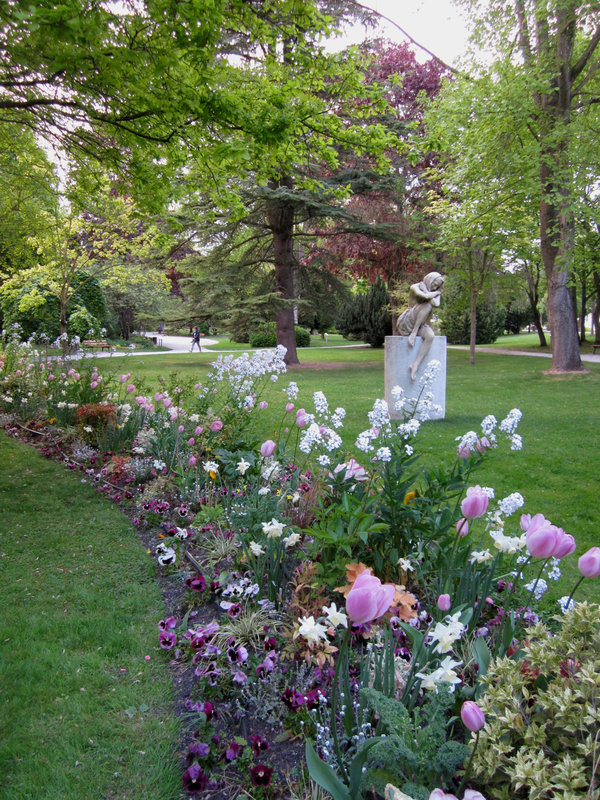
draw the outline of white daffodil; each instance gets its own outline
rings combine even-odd
[[[301,537],[301,535],[296,532],[292,532],[291,534],[283,539],[286,549],[290,548],[297,544]]]
[[[264,550],[262,546],[256,542],[252,541],[249,546],[251,552],[254,556],[258,556],[263,555],[265,551]]]
[[[279,538],[282,534],[285,527],[285,523],[280,522],[274,518],[269,522],[262,522],[263,533],[269,538]]]
[[[415,570],[411,563],[409,559],[402,557],[398,559],[397,564],[401,569],[403,571],[407,572]]]
[[[250,462],[245,461],[243,458],[238,462],[237,463],[237,471],[243,476],[250,467],[251,466]]]
[[[305,638],[310,643],[317,643],[321,640],[327,640],[327,628],[321,623],[315,622],[313,615],[312,616],[299,618],[300,625],[299,630],[299,634]]]
[[[340,625],[346,628],[348,627],[348,620],[346,614],[340,610],[338,611],[335,603],[332,603],[331,607],[323,606],[323,612],[326,616],[327,620],[336,628]]]

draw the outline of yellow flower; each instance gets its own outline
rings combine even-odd
[[[418,497],[418,492],[416,491],[411,491],[406,493],[403,502],[404,505],[408,504],[413,500]]]

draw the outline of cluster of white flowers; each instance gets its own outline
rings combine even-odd
[[[542,578],[538,578],[537,580],[532,581],[524,586],[526,590],[533,593],[536,600],[539,600],[548,589],[548,585],[546,581]]]
[[[201,391],[200,396],[206,396],[210,392],[213,385],[227,380],[233,392],[240,398],[239,405],[243,408],[243,400],[250,394],[255,382],[258,378],[269,376],[273,380],[277,380],[279,374],[285,373],[287,369],[284,360],[286,348],[279,344],[274,350],[260,350],[253,353],[243,353],[236,357],[232,355],[220,356],[213,362],[211,371],[207,377],[207,383]]]
[[[438,683],[449,683],[449,692],[454,692],[455,686],[462,682],[455,670],[463,661],[454,661],[449,655],[441,663],[439,667],[433,672],[429,674],[417,673],[416,677],[422,679],[421,687],[426,690],[438,692]]]
[[[295,382],[291,381],[288,386],[288,387],[283,389],[287,396],[290,401],[296,400],[298,396],[299,392],[298,386]]]
[[[570,610],[574,608],[576,602],[570,597],[565,595],[558,599],[557,602],[561,609],[563,614]]]
[[[482,433],[485,435],[492,446],[496,441],[496,435],[494,432],[497,425],[497,418],[493,415],[488,415],[482,420],[481,425]]]
[[[390,448],[386,446],[383,446],[378,449],[376,453],[376,457],[378,461],[385,462],[391,462],[392,454]]]
[[[500,430],[510,435],[514,434],[522,417],[522,413],[518,408],[513,408],[501,422],[499,426]]]
[[[498,501],[498,505],[501,512],[506,516],[510,516],[513,514],[524,505],[524,498],[519,492],[514,492],[506,497]]]
[[[461,611],[455,613],[447,616],[444,621],[437,623],[433,630],[428,630],[428,635],[432,641],[436,641],[437,643],[434,648],[434,652],[447,653],[452,649],[454,642],[458,640],[466,629],[464,624],[460,620]]]
[[[373,429],[381,429],[388,428],[390,424],[390,416],[387,402],[382,399],[375,399],[372,410],[368,413],[368,417]]]
[[[488,549],[480,551],[472,551],[469,557],[469,563],[476,563],[480,564],[493,559],[494,557]]]
[[[314,393],[313,397],[315,408],[317,413],[321,415],[327,415],[329,411],[328,401],[322,391],[318,391]]]
[[[561,571],[559,566],[560,562],[559,558],[551,557],[547,572],[547,576],[549,580],[558,580],[561,576]]]

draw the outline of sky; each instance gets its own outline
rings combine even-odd
[[[451,0],[360,0],[363,4],[384,15],[398,24],[415,40],[447,63],[454,66],[458,58],[464,53],[467,39],[467,30],[462,13],[452,5]],[[392,25],[384,22],[378,35],[395,42],[407,41],[398,29]],[[365,37],[365,28],[357,24],[344,40],[348,43],[360,43]],[[426,53],[422,53],[423,60],[429,57]],[[370,38],[375,34],[369,32]]]

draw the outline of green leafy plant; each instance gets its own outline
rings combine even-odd
[[[492,661],[484,680],[485,691],[478,703],[487,717],[473,761],[473,773],[485,788],[486,797],[496,800],[507,800],[511,798],[592,800],[600,797],[600,777],[598,770],[600,727],[598,712],[600,701],[600,605],[580,603],[563,617],[555,631],[542,622],[531,628],[517,659],[506,657]]]

